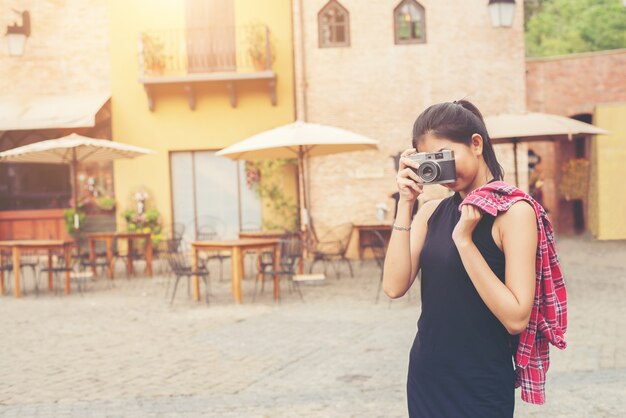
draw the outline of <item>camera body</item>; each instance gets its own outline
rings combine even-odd
[[[444,150],[436,152],[428,153],[424,152],[411,155],[406,157],[419,163],[418,169],[411,168],[422,180],[424,184],[441,184],[452,183],[456,181],[456,170],[454,154],[453,150]]]

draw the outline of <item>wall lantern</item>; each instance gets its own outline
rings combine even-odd
[[[13,25],[7,26],[6,36],[8,48],[8,52],[10,56],[22,56],[25,50],[26,38],[30,36],[30,15],[28,11],[20,12],[14,9],[13,9],[16,13],[20,14],[22,18],[22,22],[19,27],[16,22]]]
[[[515,0],[489,0],[488,6],[490,13],[492,25],[494,27],[510,27],[512,26],[515,9]]]

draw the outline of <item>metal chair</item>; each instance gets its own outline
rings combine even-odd
[[[317,234],[313,231],[314,240],[312,250],[313,259],[309,268],[309,273],[311,273],[316,262],[320,261],[324,261],[324,273],[326,274],[327,268],[327,264],[330,263],[335,271],[336,277],[339,280],[339,263],[344,262],[348,265],[350,272],[350,276],[354,277],[352,266],[350,262],[345,256],[354,228],[354,224],[350,222],[339,225],[332,229],[325,235],[321,239],[317,240]]]
[[[38,284],[41,280],[41,276],[43,273],[47,273],[51,272],[53,274],[55,294],[59,292],[62,286],[59,280],[59,275],[64,274],[69,271],[70,275],[74,270],[74,265],[77,261],[76,258],[72,258],[70,262],[70,266],[67,268],[63,254],[52,254],[52,265],[49,267],[47,263],[39,269],[39,273],[37,279]],[[38,296],[38,286],[36,286],[36,293]]]
[[[285,239],[280,239],[279,249],[280,253],[279,266],[279,270],[274,270],[270,268],[274,263],[273,252],[263,252],[261,255],[265,267],[259,271],[259,276],[255,282],[255,287],[253,296],[253,300],[256,300],[259,280],[261,283],[261,292],[263,292],[265,280],[265,276],[271,276],[274,280],[278,280],[278,286],[280,286],[280,278],[284,277],[288,279],[292,287],[296,288],[302,301],[304,301],[298,282],[293,280],[293,277],[296,273],[296,261],[302,257],[302,242],[296,235]]]
[[[37,253],[35,252],[26,251],[22,250],[20,257],[20,279],[22,292],[25,296],[27,294],[25,272],[26,268],[31,269],[35,288],[37,290],[38,285],[37,280],[37,269],[39,262]],[[7,289],[11,290],[13,281],[10,279],[13,272],[13,266],[11,254],[10,252],[0,256],[2,259],[0,270],[6,274],[8,281]]]
[[[189,261],[189,257],[183,252],[179,251],[171,251],[167,253],[167,258],[170,269],[176,278],[170,302],[170,306],[172,305],[175,297],[178,284],[181,278],[187,278],[188,285],[188,289],[190,289],[190,281],[191,277],[196,276],[200,277],[203,281],[205,285],[205,295],[206,303],[209,303],[210,279],[209,271],[205,268],[199,265],[198,271],[194,272],[193,267]],[[177,248],[180,243],[175,240],[169,240],[168,246],[170,249]]]
[[[211,251],[209,252],[202,252],[199,258],[204,267],[207,268],[208,264],[211,260],[218,260],[220,265],[219,276],[221,282],[223,279],[223,264],[224,260],[232,258],[229,252]],[[196,239],[200,241],[212,241],[220,239],[218,232],[213,225],[203,225],[198,228],[196,235]]]

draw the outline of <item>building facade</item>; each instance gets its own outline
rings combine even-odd
[[[47,139],[59,138],[72,132],[98,138],[111,139],[109,42],[107,0],[9,0],[0,3],[0,28],[3,32],[0,56],[0,152]],[[68,238],[63,211],[74,204],[71,198],[71,183],[68,166],[45,164],[24,164],[0,163],[0,239]],[[102,207],[103,199],[114,196],[112,164],[103,163],[80,166],[78,173],[79,204],[92,215],[92,220],[99,220],[101,228],[114,228],[114,213],[110,206]],[[23,43],[23,49],[16,51],[11,37],[5,35],[10,33]]]
[[[361,223],[376,222],[376,205],[383,202],[390,208],[386,220],[391,222],[394,202],[389,196],[397,190],[393,157],[411,146],[411,128],[416,117],[431,104],[465,98],[474,102],[485,115],[501,113],[519,113],[525,110],[524,38],[522,1],[517,3],[512,27],[492,27],[486,2],[480,0],[420,1],[383,0],[369,3],[366,7],[358,0],[294,0],[294,31],[296,66],[296,90],[298,117],[306,121],[332,125],[351,130],[380,141],[379,150],[312,158],[308,164],[311,214],[317,227],[337,225],[345,221]],[[497,150],[508,182],[514,179],[512,148],[502,144]],[[527,172],[526,147],[520,145],[518,166],[521,174]],[[442,187],[431,185],[425,193],[429,197],[442,196]]]
[[[161,213],[163,225],[181,224],[188,238],[196,239],[205,227],[214,228],[220,237],[234,238],[240,229],[260,229],[265,211],[257,195],[247,186],[245,165],[214,155],[217,151],[258,132],[294,121],[293,54],[290,0],[273,0],[270,4],[251,0],[165,1],[132,0],[124,2],[109,1],[111,52],[113,139],[155,150],[155,154],[131,161],[115,162],[115,188],[121,207],[117,215],[134,208],[137,192],[146,192],[151,205]],[[288,171],[282,188],[295,199],[295,177]]]

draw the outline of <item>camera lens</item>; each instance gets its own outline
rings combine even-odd
[[[417,173],[422,179],[426,183],[434,181],[438,178],[440,173],[440,169],[438,164],[434,162],[427,161],[419,165]]]

